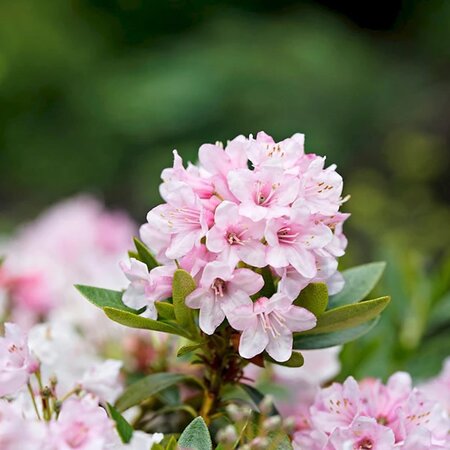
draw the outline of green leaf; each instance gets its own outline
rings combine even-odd
[[[273,364],[275,364],[287,367],[299,367],[303,366],[304,362],[304,358],[300,352],[293,352],[291,356],[287,361],[283,362],[279,362],[275,360],[267,354],[265,352],[264,357],[264,359],[269,362]]]
[[[293,348],[297,350],[304,350],[328,348],[331,347],[344,344],[357,339],[370,331],[375,327],[379,320],[379,316],[371,321],[367,322],[355,327],[329,333],[310,335],[295,333],[294,338]]]
[[[134,383],[127,387],[117,400],[115,404],[116,409],[122,412],[133,406],[138,405],[167,388],[184,381],[193,380],[193,378],[186,375],[174,373],[155,373],[147,376]]]
[[[323,283],[311,283],[303,289],[297,298],[294,302],[295,305],[303,307],[313,313],[317,317],[319,316],[326,310],[328,302],[328,291],[327,286]]]
[[[107,403],[107,411],[110,416],[115,422],[117,431],[123,443],[126,444],[130,442],[133,434],[133,429],[131,425],[127,421],[113,406]]]
[[[386,266],[386,262],[374,262],[355,267],[342,272],[345,282],[344,288],[337,294],[329,298],[329,305],[332,307],[336,307],[358,302],[364,299],[373,289],[378,282],[382,275]]]
[[[168,320],[175,320],[175,315],[174,308],[173,304],[169,303],[165,301],[157,301],[154,303],[158,313],[158,316]]]
[[[141,242],[136,236],[133,240],[137,251],[138,258],[139,260],[147,265],[149,271],[159,265],[158,263],[145,244]]]
[[[114,308],[106,307],[104,309],[105,314],[112,320],[123,325],[133,328],[153,330],[177,335],[189,338],[186,332],[175,324],[170,323],[159,320],[155,320],[147,318],[125,311]]]
[[[76,289],[88,300],[93,304],[98,307],[102,309],[106,307],[109,307],[124,311],[137,314],[139,311],[128,307],[123,303],[122,298],[123,293],[119,291],[115,291],[91,286],[79,285],[75,285]]]
[[[259,412],[259,405],[263,399],[264,399],[265,395],[257,389],[250,385],[243,383],[239,383],[239,387],[246,393],[250,400],[251,400],[253,409]],[[270,413],[271,416],[276,415],[280,415],[278,411],[274,405],[272,405],[272,409]]]
[[[305,334],[310,334],[327,333],[355,327],[376,317],[384,310],[390,301],[390,297],[383,297],[375,299],[364,301],[354,304],[347,305],[332,309],[325,312],[318,318],[316,328],[302,332]]]
[[[177,450],[178,445],[176,440],[174,436],[171,436],[170,440],[169,441],[166,446],[166,450]]]
[[[181,269],[175,271],[173,279],[173,291],[172,295],[175,315],[178,324],[182,327],[191,332],[194,336],[199,334],[196,326],[192,309],[186,306],[185,300],[188,295],[196,289],[195,282],[189,273]]]
[[[183,346],[179,349],[177,353],[177,357],[180,357],[190,353],[204,346],[205,345],[203,341],[202,343],[201,343],[194,345]]]
[[[182,433],[178,442],[179,449],[206,450],[212,450],[212,442],[208,428],[202,417],[198,417],[192,421]]]
[[[133,258],[139,260],[139,254],[137,252],[133,251],[128,250],[130,251],[126,252],[128,253],[129,258]]]

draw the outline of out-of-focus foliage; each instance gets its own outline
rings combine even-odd
[[[141,223],[146,212],[159,201],[157,194],[160,170],[170,164],[174,147],[187,159],[193,159],[199,143],[265,130],[278,139],[299,131],[307,133],[307,150],[328,155],[338,166],[346,181],[346,192],[352,195],[347,208],[353,215],[346,228],[351,244],[343,266],[387,258],[389,264],[383,290],[393,294],[393,307],[361,345],[349,346],[343,354],[344,372],[383,376],[395,369],[408,368],[419,376],[436,371],[446,347],[445,322],[434,329],[432,324],[448,286],[448,270],[443,249],[450,246],[448,195],[448,73],[450,2],[441,1],[405,1],[397,19],[386,31],[369,31],[313,2],[282,1],[278,7],[265,2],[167,2],[79,0],[71,2],[18,0],[0,3],[0,230],[9,230],[22,219],[28,219],[53,201],[82,190],[103,195],[107,202],[132,212]]]

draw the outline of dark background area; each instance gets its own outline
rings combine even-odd
[[[430,329],[434,308],[444,296],[448,303],[450,226],[449,190],[449,74],[450,2],[444,0],[375,2],[325,1],[207,1],[81,0],[75,1],[43,0],[36,2],[18,0],[0,2],[0,231],[9,232],[19,223],[31,219],[48,205],[80,192],[90,192],[102,198],[108,206],[125,209],[141,224],[147,211],[160,201],[157,189],[161,170],[172,163],[172,149],[176,147],[185,159],[194,161],[199,144],[264,130],[279,140],[296,132],[306,133],[306,151],[326,155],[330,163],[336,162],[346,182],[345,193],[352,196],[345,208],[353,213],[346,229],[351,244],[342,266],[384,258],[390,263],[383,289],[394,294],[395,305],[373,337],[343,354],[349,371],[385,375],[389,370],[406,367],[419,375],[437,370],[442,356],[450,352],[440,330],[449,328],[445,321]],[[416,349],[427,355],[426,345],[439,353],[426,362],[417,357]]]

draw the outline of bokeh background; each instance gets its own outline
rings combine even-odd
[[[198,145],[264,130],[279,140],[298,131],[307,134],[307,151],[327,155],[329,161],[337,163],[351,198],[345,209],[353,214],[346,227],[350,245],[341,267],[377,260],[388,260],[388,269],[378,292],[393,294],[393,303],[374,332],[344,349],[342,378],[351,373],[357,376],[385,376],[396,369],[408,369],[418,378],[436,374],[444,357],[450,353],[450,239],[449,178],[450,46],[450,2],[444,0],[375,2],[325,1],[90,0],[33,2],[17,0],[0,2],[0,232],[7,233],[57,201],[80,192],[94,193],[110,206],[125,209],[141,224],[147,211],[159,202],[158,187],[160,170],[171,164],[173,147],[187,160],[194,160]]]

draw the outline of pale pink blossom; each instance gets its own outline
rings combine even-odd
[[[258,292],[263,287],[263,282],[262,276],[248,269],[234,269],[224,262],[214,261],[205,266],[198,288],[189,295],[186,299],[186,303],[190,308],[200,309],[199,322],[200,327],[206,334],[213,334],[216,328],[222,323],[225,318],[225,311],[233,307],[230,303],[235,302],[241,303],[251,302],[250,296]]]
[[[47,428],[44,422],[32,420],[27,420],[17,406],[0,398],[0,449],[5,450],[46,450],[47,436]]]
[[[38,368],[38,363],[31,354],[28,345],[27,336],[17,325],[10,323],[5,323],[5,336],[0,338],[0,397],[8,395],[14,394],[25,386],[29,380],[30,374],[35,372]]]
[[[88,396],[82,399],[76,398],[70,398],[63,403],[58,419],[50,423],[48,449],[51,450],[102,450],[107,448],[107,444],[114,442],[114,427],[113,422],[109,419],[105,410],[99,406],[97,400]]]
[[[267,167],[271,168],[276,167],[285,169],[289,169],[293,167],[297,164],[304,153],[304,135],[299,133],[294,134],[291,138],[288,138],[278,143],[275,142],[272,137],[263,132],[259,132],[254,140],[251,138],[246,150],[248,158],[252,163],[254,167]]]
[[[294,207],[290,210],[289,217],[282,217],[269,220],[266,225],[265,236],[268,244],[267,253],[267,261],[269,265],[278,268],[283,268],[291,265],[301,276],[312,279],[317,273],[316,260],[313,250],[322,248],[332,241],[333,236],[329,227],[321,223],[311,221],[307,209]]]
[[[280,362],[288,360],[292,353],[293,332],[299,332],[313,328],[316,324],[316,318],[312,313],[305,309],[292,304],[293,300],[282,294],[278,293],[269,298],[263,297],[254,302],[249,299],[244,302],[236,302],[231,309],[227,307],[226,316],[232,327],[243,332],[240,339],[239,352],[244,358],[251,358],[266,350],[271,357]]]
[[[332,215],[338,212],[339,208],[342,203],[341,194],[342,196],[343,182],[342,178],[336,171],[336,165],[332,165],[324,169],[325,161],[325,157],[321,157],[311,154],[307,154],[302,160],[301,165],[306,166],[300,169],[299,177],[300,181],[300,187],[298,196],[302,204],[306,206],[312,214],[317,214]]]
[[[265,247],[261,242],[264,232],[264,222],[261,221],[256,223],[247,218],[240,215],[238,205],[228,201],[224,201],[216,208],[214,219],[214,224],[207,234],[206,239],[206,247],[212,252],[220,254],[220,259],[227,261],[229,265],[233,267],[240,261],[256,267],[262,267],[266,265],[266,252]]]
[[[176,265],[170,266],[160,266],[156,267],[149,272],[146,264],[131,257],[129,264],[122,262],[121,265],[123,271],[129,280],[130,284],[124,293],[122,299],[124,304],[132,308],[139,309],[146,307],[146,309],[141,316],[153,319],[157,319],[157,311],[154,302],[166,299],[171,296],[173,275],[176,269]]]
[[[263,169],[251,171],[247,169],[240,169],[229,172],[227,177],[229,186],[231,191],[240,203],[239,210],[240,214],[255,221],[282,216],[288,214],[290,205],[294,202],[297,197],[299,188],[299,178],[285,174],[283,170],[278,168]]]
[[[247,169],[247,160],[246,149],[249,144],[248,140],[243,136],[239,136],[229,142],[225,148],[219,143],[215,144],[203,144],[199,150],[199,155],[200,167],[204,169],[208,174],[208,178],[213,183],[215,192],[222,198],[228,200],[237,200],[231,192],[227,180],[227,176],[230,171],[238,169]]]
[[[168,203],[157,206],[148,213],[147,218],[149,226],[144,229],[144,241],[155,254],[158,257],[161,253],[170,259],[180,258],[190,251],[195,246],[200,244],[201,238],[205,236],[209,226],[212,221],[212,212],[206,209],[202,204],[200,199],[190,187],[183,183],[178,183],[167,195],[167,199]]]
[[[436,377],[428,381],[420,386],[421,391],[423,391],[428,398],[432,400],[441,404],[443,408],[447,410],[448,414],[450,414],[450,356],[444,362],[442,370],[440,374]]]
[[[187,169],[184,168],[182,159],[176,150],[173,151],[174,159],[173,168],[168,168],[163,170],[161,176],[163,182],[160,186],[160,192],[163,199],[169,201],[172,192],[177,189],[181,182],[192,188],[195,194],[201,199],[208,199],[214,195],[214,186],[212,180],[201,175],[199,168],[191,164],[189,164]]]
[[[333,431],[323,450],[393,450],[395,442],[395,438],[392,430],[385,426],[378,424],[376,420],[366,417],[359,417],[347,428],[338,428]]]
[[[80,387],[85,391],[95,396],[99,402],[106,403],[104,402],[114,403],[121,392],[123,388],[120,378],[120,372],[123,362],[118,360],[108,359],[92,366],[86,370],[79,382]]]

